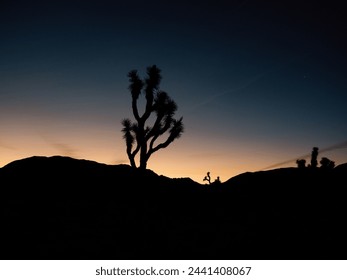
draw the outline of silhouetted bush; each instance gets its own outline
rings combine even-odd
[[[305,159],[301,159],[296,161],[298,169],[299,168],[305,168],[306,166],[306,160]]]
[[[320,162],[321,166],[321,168],[326,169],[333,169],[335,166],[335,162],[325,157],[323,157]]]

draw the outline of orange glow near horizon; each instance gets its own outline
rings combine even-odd
[[[67,123],[55,122],[49,126],[43,119],[43,124],[24,123],[12,122],[10,126],[7,126],[0,140],[0,163],[1,167],[13,161],[33,156],[52,156],[57,155],[89,160],[107,164],[129,164],[119,127],[109,127],[98,124],[79,126]],[[213,146],[210,140],[202,141],[191,136],[187,132],[187,137],[183,134],[182,138],[177,140],[168,147],[152,155],[148,162],[148,168],[152,170],[159,175],[163,175],[172,178],[178,178],[189,177],[195,181],[204,184],[203,179],[207,172],[211,173],[212,181],[219,176],[221,181],[225,182],[232,177],[242,173],[258,171],[270,165],[275,164],[300,155],[303,152],[309,153],[311,151],[288,150],[279,152],[269,146],[257,147],[243,146],[239,140],[231,143],[221,141]],[[346,162],[347,156],[346,148],[338,151],[332,151],[325,155],[338,164]],[[295,162],[280,167],[296,166]]]
[[[13,161],[33,156],[51,156],[58,155],[81,159],[85,159],[107,164],[129,164],[125,149],[125,144],[122,138],[120,120],[124,112],[120,111],[109,120],[109,116],[99,118],[85,114],[76,115],[72,112],[68,114],[55,116],[40,111],[24,110],[19,114],[12,113],[13,118],[0,118],[1,131],[0,146],[0,163],[1,167]],[[149,159],[147,167],[159,175],[175,178],[189,177],[195,181],[204,184],[203,179],[207,172],[211,173],[212,181],[218,177],[223,182],[241,173],[258,171],[270,166],[311,152],[312,146],[297,147],[288,140],[279,142],[275,144],[250,138],[224,135],[213,134],[204,131],[205,127],[200,127],[188,122],[186,131],[181,138],[175,141],[168,147],[157,152]],[[340,149],[319,156],[326,156],[338,164],[347,162],[347,149]],[[296,166],[295,161],[279,167]],[[11,115],[9,111],[4,113]]]

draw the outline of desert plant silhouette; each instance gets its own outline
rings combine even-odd
[[[136,122],[133,122],[127,118],[122,121],[123,128],[122,130],[126,145],[126,151],[132,167],[136,168],[137,166],[135,159],[136,155],[140,152],[139,169],[146,169],[148,161],[151,155],[161,149],[165,148],[170,145],[173,141],[181,136],[184,130],[183,121],[183,116],[177,120],[172,118],[177,110],[177,104],[171,99],[167,93],[159,89],[159,85],[161,81],[161,70],[155,65],[147,67],[147,78],[142,80],[139,76],[137,70],[131,70],[128,74],[130,84],[129,88],[132,98],[132,111]],[[146,100],[144,113],[141,116],[138,109],[138,99],[143,92]],[[153,112],[156,118],[151,126],[146,125]],[[167,136],[166,140],[158,144],[155,143],[161,135],[162,137],[165,133]]]
[[[298,168],[305,168],[306,166],[306,160],[304,159],[299,159],[296,161]]]
[[[319,148],[318,147],[314,147],[311,154],[311,166],[312,168],[316,168],[318,164],[318,161],[317,160]]]
[[[333,169],[335,166],[335,162],[331,160],[326,157],[322,157],[321,162],[320,160],[321,168],[326,169]]]
[[[279,163],[273,164],[259,170],[266,170],[276,168],[283,165],[291,163],[299,158],[308,158],[314,154],[310,153],[309,154],[305,154],[299,157],[293,158]],[[343,141],[345,142],[338,143],[334,145],[319,149],[320,153],[342,149],[346,149],[347,147],[347,141]],[[317,153],[316,158],[317,160],[318,153],[318,149],[317,147]],[[311,167],[311,164],[308,164],[307,167]]]
[[[210,185],[211,183],[211,181],[210,172],[207,172],[207,175],[204,177],[203,181],[207,181]]]
[[[320,168],[325,169],[333,169],[335,166],[335,162],[331,160],[326,157],[322,157],[320,161],[320,165],[321,164]],[[311,164],[310,164],[306,167],[317,168],[318,162],[318,153],[319,149],[318,147],[314,147],[311,154]],[[299,168],[305,168],[306,166],[306,160],[304,159],[299,159],[296,161],[298,169]]]

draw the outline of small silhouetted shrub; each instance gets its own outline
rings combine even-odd
[[[306,166],[306,160],[305,159],[301,159],[296,161],[298,169],[299,168],[305,168]]]
[[[321,168],[326,169],[333,169],[335,166],[335,162],[325,157],[323,157],[320,162],[321,166]]]

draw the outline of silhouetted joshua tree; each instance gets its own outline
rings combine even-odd
[[[165,148],[175,140],[181,136],[184,130],[183,122],[183,118],[176,120],[173,117],[177,109],[176,103],[171,99],[167,93],[159,89],[159,85],[161,81],[160,69],[154,65],[147,68],[147,78],[142,80],[139,76],[137,70],[130,71],[128,74],[130,84],[129,88],[132,98],[132,111],[136,122],[132,122],[129,118],[122,121],[123,128],[122,130],[126,145],[126,150],[131,166],[136,168],[135,156],[140,152],[139,169],[146,169],[148,161],[151,155],[161,149]],[[144,94],[146,99],[144,112],[141,116],[138,109],[138,99],[141,94]],[[152,126],[145,125],[154,112],[155,117]],[[165,133],[167,136],[166,140],[158,144],[155,143],[161,135],[162,137]]]
[[[298,169],[299,168],[305,168],[306,166],[306,160],[305,159],[301,159],[296,161]]]
[[[203,181],[207,181],[210,185],[211,183],[211,181],[210,172],[207,172],[207,175],[204,177]]]
[[[317,158],[318,156],[318,149],[319,151],[318,147],[314,147],[311,154],[311,166],[312,168],[316,168],[318,164]]]
[[[321,168],[326,169],[333,169],[335,166],[335,162],[325,157],[323,157],[320,162],[321,166]]]

